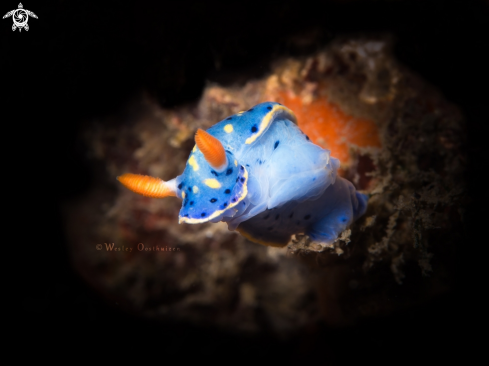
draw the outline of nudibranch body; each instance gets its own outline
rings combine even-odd
[[[336,175],[340,161],[330,156],[330,152],[312,143],[298,127],[293,112],[279,103],[266,102],[227,118],[205,131],[199,129],[196,135],[196,145],[191,152],[183,174],[168,182],[160,181],[152,182],[152,178],[127,174],[118,179],[131,190],[154,197],[163,192],[159,197],[175,195],[183,200],[179,216],[179,223],[227,222],[229,230],[236,230],[252,241],[271,246],[285,246],[293,234],[305,233],[317,242],[330,243],[350,224],[365,212],[367,204],[367,196],[356,191],[352,183]]]

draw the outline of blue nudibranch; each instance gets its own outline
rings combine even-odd
[[[330,152],[312,143],[296,124],[294,113],[283,105],[273,102],[266,102],[227,118],[205,131],[199,129],[196,135],[196,145],[191,152],[183,174],[167,182],[151,177],[127,174],[117,178],[128,188],[141,194],[154,197],[176,196],[184,200],[179,215],[179,223],[227,222],[229,230],[236,230],[250,240],[261,244],[281,247],[287,244],[293,234],[306,233],[316,242],[330,243],[355,220],[365,213],[367,205],[367,196],[356,191],[351,182],[337,175],[339,160],[330,156]]]

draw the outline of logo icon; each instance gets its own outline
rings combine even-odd
[[[39,17],[32,12],[28,10],[24,9],[22,3],[19,3],[18,8],[11,11],[4,15],[3,18],[4,19],[8,17],[12,16],[13,20],[12,30],[15,31],[18,27],[19,33],[23,27],[27,32],[29,29],[29,27],[27,23],[28,21],[29,16],[30,16],[37,19]]]

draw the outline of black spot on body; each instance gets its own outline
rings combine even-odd
[[[190,187],[188,187],[188,191],[191,192],[192,190],[192,188]]]
[[[212,203],[214,203],[218,200],[216,198],[212,198],[210,201]]]
[[[239,178],[240,177],[236,178],[236,182],[238,182]]]
[[[308,136],[306,134],[306,139],[309,141],[310,140]]]
[[[225,150],[227,153],[232,154],[231,151],[227,150]]]
[[[247,167],[249,167],[249,164],[246,164]]]
[[[240,180],[243,184],[245,180],[245,178],[242,178]]]
[[[189,206],[193,206],[194,202],[195,201],[191,201],[189,204],[191,205]]]
[[[184,214],[184,217],[188,217],[190,215],[188,214]]]
[[[239,168],[242,170],[244,170],[244,167],[242,166]]]
[[[247,111],[248,112],[254,111],[253,110],[253,108],[252,108]]]
[[[218,176],[218,173],[216,171],[212,170],[211,169],[211,173],[216,176]]]
[[[229,117],[225,120],[232,120],[232,117]]]
[[[269,106],[268,105],[267,110],[272,110],[272,108],[273,107]]]
[[[310,219],[311,215],[307,215],[303,218],[306,220]]]
[[[228,175],[232,174],[233,170],[234,169],[230,168],[228,170],[227,168],[226,175],[227,177]]]
[[[223,207],[227,207],[228,203],[226,201],[223,205]]]
[[[236,202],[236,198],[234,198],[233,197],[232,202]]]
[[[231,190],[230,189],[226,189],[224,192],[227,194],[230,194],[231,192]]]
[[[206,215],[207,214],[203,212],[202,214],[201,212],[201,217],[205,217]]]
[[[183,182],[178,185],[178,189],[181,189],[183,186]]]
[[[252,125],[251,132],[254,133],[258,131],[258,129],[256,125],[254,125],[253,127]]]
[[[276,149],[278,146],[280,142],[278,141],[276,141],[274,145],[274,149]]]

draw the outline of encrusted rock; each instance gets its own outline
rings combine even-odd
[[[93,121],[86,129],[85,137],[98,179],[89,195],[65,208],[73,261],[79,273],[110,302],[117,302],[125,309],[153,319],[170,319],[251,332],[271,331],[287,334],[322,319],[331,324],[344,325],[361,318],[388,313],[429,299],[452,286],[451,255],[450,249],[463,235],[462,213],[466,198],[463,176],[465,164],[463,119],[458,109],[446,102],[438,92],[392,58],[390,39],[338,39],[326,49],[307,58],[277,60],[268,76],[261,80],[250,80],[245,85],[230,87],[208,84],[199,103],[163,110],[146,95],[111,117],[114,123]],[[341,174],[370,196],[367,213],[330,246],[322,246],[299,234],[285,249],[268,248],[248,241],[235,232],[229,232],[225,224],[177,225],[180,201],[174,198],[159,200],[138,196],[117,185],[115,177],[126,172],[146,174],[168,180],[183,171],[187,157],[194,144],[193,135],[197,128],[206,128],[232,114],[268,99],[284,103],[297,114],[299,125],[310,138],[342,161]]]

